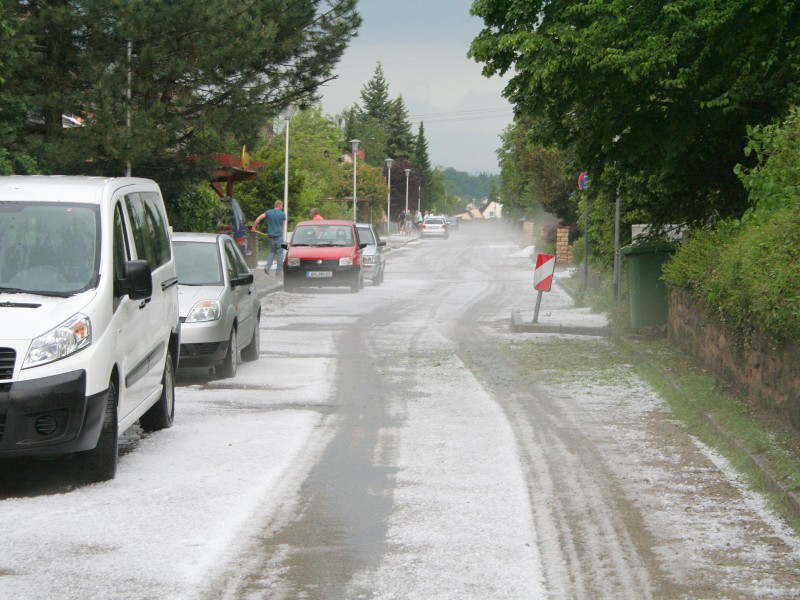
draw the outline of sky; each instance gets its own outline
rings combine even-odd
[[[413,133],[417,134],[420,121],[424,122],[425,133],[429,146],[429,155],[433,166],[450,167],[473,174],[499,172],[496,152],[500,145],[499,136],[512,119],[512,106],[500,95],[505,84],[500,77],[485,78],[481,74],[481,65],[466,57],[471,42],[482,28],[482,20],[469,14],[471,0],[409,0],[400,4],[386,0],[360,0],[358,9],[364,20],[358,34],[352,41],[335,71],[338,78],[321,88],[323,112],[334,115],[360,101],[361,88],[373,77],[378,61],[382,66],[391,98],[402,95],[408,111]]]

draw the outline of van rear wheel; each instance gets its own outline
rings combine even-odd
[[[174,419],[174,367],[170,351],[167,351],[165,366],[162,378],[162,391],[159,400],[146,412],[140,418],[139,423],[142,429],[147,432],[155,431],[171,427]]]
[[[101,482],[113,479],[116,473],[118,450],[117,394],[115,382],[110,380],[106,396],[106,406],[105,415],[97,445],[94,449],[77,454],[77,458],[80,462],[80,475],[82,480],[87,483]]]

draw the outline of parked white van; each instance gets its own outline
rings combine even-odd
[[[146,432],[169,427],[174,417],[174,373],[177,367],[180,340],[177,275],[163,200],[158,185],[148,179],[52,176],[0,176],[0,458],[75,453],[82,480],[101,481],[115,477],[119,435],[137,421]]]

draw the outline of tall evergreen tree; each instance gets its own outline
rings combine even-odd
[[[361,96],[363,114],[372,117],[385,127],[388,121],[390,111],[389,86],[385,79],[381,64],[382,63],[378,62],[373,77],[362,87]]]
[[[421,121],[419,125],[418,133],[414,141],[411,159],[414,164],[425,174],[426,178],[431,174],[431,164],[428,151],[428,144],[424,130],[424,123]]]
[[[134,174],[155,177],[162,181],[193,163],[186,160],[253,142],[261,125],[289,103],[307,104],[316,99],[318,87],[332,76],[333,69],[360,24],[355,0],[264,0],[244,6],[233,0],[174,0],[170,2],[86,0],[1,0],[11,23],[29,45],[5,83],[6,89],[30,107],[33,117],[14,144],[33,148],[45,167],[63,172],[121,174],[130,160]],[[85,127],[62,129],[61,114],[72,113],[84,119]]]
[[[391,102],[387,126],[388,133],[387,148],[387,153],[389,157],[397,159],[405,158],[409,158],[413,150],[413,136],[410,123],[408,119],[408,113],[401,95]]]

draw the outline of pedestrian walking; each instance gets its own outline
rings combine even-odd
[[[404,219],[404,227],[406,236],[410,236],[412,231],[413,223],[413,215],[410,210],[406,212]]]
[[[264,271],[269,276],[274,259],[277,261],[276,268],[276,278],[282,274],[283,250],[281,246],[283,242],[283,232],[284,224],[287,220],[285,212],[283,210],[283,202],[277,199],[274,204],[274,208],[267,211],[257,217],[252,227],[252,231],[257,232],[257,228],[259,224],[263,219],[267,219],[267,233],[269,240],[269,252],[267,258],[267,262]]]

